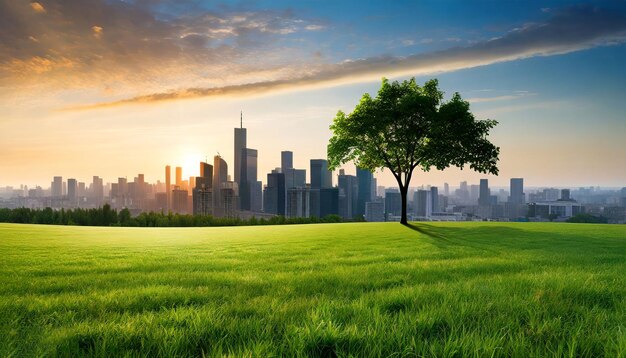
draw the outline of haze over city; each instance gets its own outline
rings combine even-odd
[[[525,177],[525,186],[623,186],[626,175],[626,130],[624,94],[626,89],[626,2],[603,1],[585,4],[574,2],[472,3],[408,2],[351,4],[341,3],[232,2],[213,5],[193,2],[38,1],[30,2],[0,1],[0,185],[46,185],[55,174],[87,179],[96,174],[107,180],[144,173],[150,183],[162,179],[164,165],[182,166],[185,177],[198,175],[198,163],[219,153],[230,162],[233,157],[232,128],[238,126],[240,110],[244,112],[244,126],[248,128],[248,146],[257,149],[260,178],[279,165],[281,150],[294,151],[294,168],[307,168],[311,158],[325,158],[330,123],[338,110],[351,111],[365,91],[375,95],[382,77],[401,80],[414,75],[419,83],[437,77],[448,99],[456,90],[470,103],[477,118],[499,121],[489,138],[501,148],[499,177],[454,169],[416,174],[413,185],[474,182],[486,177],[493,186],[508,186],[511,177]],[[395,181],[389,173],[377,173],[378,185],[395,186]]]

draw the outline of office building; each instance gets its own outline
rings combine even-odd
[[[480,185],[478,201],[478,205],[482,206],[486,206],[490,205],[491,201],[490,196],[490,190],[488,184],[488,179],[480,179]]]
[[[67,181],[67,194],[69,202],[72,206],[76,205],[78,201],[77,184],[77,180],[70,177]]]
[[[181,188],[183,184],[182,181],[182,167],[176,167],[175,170],[175,185],[180,187]]]
[[[51,185],[51,196],[54,198],[60,198],[62,197],[62,193],[63,181],[61,176],[54,176]]]
[[[401,195],[398,189],[390,188],[385,190],[385,215],[386,221],[392,221],[391,218],[393,216],[400,217],[402,212],[402,204]]]
[[[365,215],[365,207],[367,202],[374,200],[372,196],[372,188],[373,174],[371,171],[357,167],[356,170],[356,174],[358,182],[357,204],[354,210],[353,216],[357,216],[362,217]]]
[[[293,218],[298,217],[307,218],[311,216],[310,211],[310,207],[311,191],[310,187],[293,187],[287,189],[287,199],[286,216]]]
[[[205,162],[200,162],[200,176],[196,177],[193,190],[192,191],[192,199],[193,215],[213,215],[213,199],[212,195],[213,191],[213,166]]]
[[[179,186],[175,186],[172,192],[172,211],[176,213],[183,214],[188,214],[188,199],[189,195],[187,190],[182,190]]]
[[[352,175],[340,175],[338,177],[339,199],[339,215],[344,219],[353,219],[357,215],[358,197],[360,193],[359,190],[359,185],[357,177]]]
[[[242,115],[241,113],[240,124],[240,128],[234,128],[234,180],[239,186],[241,182],[241,172],[242,168],[241,164],[243,151],[247,146],[247,129],[242,127]]]
[[[170,211],[171,209],[171,189],[172,191],[171,184],[171,168],[168,164],[165,168],[165,183],[166,201],[167,199],[166,208],[166,212]]]
[[[281,168],[283,173],[288,169],[294,168],[293,167],[293,152],[289,151],[281,151]]]
[[[241,153],[240,164],[241,165],[239,189],[240,195],[240,210],[250,211],[252,208],[252,197],[258,197],[259,193],[253,192],[258,189],[256,185],[257,179],[257,150],[248,148],[243,148]]]
[[[332,188],[320,188],[320,212],[319,217],[323,218],[329,215],[339,215],[339,189],[336,187]]]
[[[432,215],[433,209],[433,205],[432,207],[433,202],[432,195],[433,195],[431,190],[417,190],[414,194],[414,213],[416,217],[423,218],[428,218]]]
[[[219,217],[224,215],[221,209],[221,193],[222,183],[228,182],[228,167],[226,162],[220,155],[214,156],[213,173],[213,187],[214,189],[212,194],[213,200],[213,207],[214,205],[213,215]]]
[[[385,221],[385,204],[381,201],[372,201],[366,203],[365,214],[365,220],[369,222],[381,222]]]
[[[430,212],[440,212],[439,200],[438,187],[434,186],[433,185],[430,189],[431,195],[431,207],[432,211]]]
[[[267,174],[267,184],[263,196],[263,208],[266,213],[278,215],[285,215],[286,213],[285,207],[286,203],[285,174],[278,171],[274,170],[272,172]]]
[[[312,189],[331,188],[332,186],[332,172],[328,170],[328,164],[327,160],[321,159],[310,159],[310,183]]]
[[[525,204],[525,197],[523,185],[523,178],[510,178],[510,194],[508,202],[514,204],[520,205]]]

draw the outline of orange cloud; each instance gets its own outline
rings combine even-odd
[[[46,13],[46,9],[38,2],[31,2],[30,5],[33,10],[38,13]]]
[[[93,35],[94,37],[99,39],[101,36],[103,32],[103,27],[97,26],[92,26]]]

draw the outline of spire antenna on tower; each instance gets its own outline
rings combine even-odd
[[[240,128],[243,128],[242,123],[242,110],[240,113]]]

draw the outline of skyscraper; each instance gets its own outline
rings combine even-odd
[[[67,187],[68,199],[70,203],[70,204],[75,205],[77,202],[78,197],[77,194],[77,180],[72,178],[71,178],[67,180]]]
[[[414,212],[416,216],[424,218],[430,217],[433,211],[432,202],[433,204],[432,191],[430,190],[417,190],[414,194]]]
[[[213,214],[218,217],[224,215],[223,210],[221,210],[221,193],[222,183],[228,182],[228,167],[226,162],[220,155],[214,156],[213,173],[213,205],[214,209]]]
[[[488,183],[488,179],[480,179],[480,189],[479,193],[478,204],[482,206],[487,206],[491,204],[490,191]]]
[[[171,201],[171,169],[170,165],[166,165],[165,170],[165,187],[167,199],[167,204],[166,209],[168,212],[172,210]]]
[[[177,186],[182,187],[182,167],[176,167],[175,170],[176,179],[175,184]]]
[[[338,203],[339,197],[339,190],[336,186],[335,188],[330,187],[328,188],[320,188],[320,212],[319,217],[321,218],[325,217],[329,215],[338,215],[339,211],[339,207]]]
[[[510,178],[510,190],[509,203],[514,204],[520,205],[525,203],[525,199],[523,185],[523,178]]]
[[[243,148],[241,155],[241,162],[240,183],[239,187],[240,195],[240,210],[252,210],[252,207],[261,207],[260,203],[253,203],[253,197],[258,198],[259,194],[253,191],[259,189],[256,185],[257,179],[257,149]]]
[[[284,173],[286,169],[294,168],[293,167],[293,152],[289,151],[282,151],[281,154],[281,168]]]
[[[242,152],[247,145],[247,130],[242,125],[242,115],[241,113],[240,122],[240,128],[234,128],[234,180],[239,186],[241,182],[241,172],[242,168],[241,164],[242,156]],[[241,185],[240,188],[241,191]]]
[[[449,185],[448,183],[444,183],[444,194],[445,196],[449,196]]]
[[[359,216],[361,217],[365,215],[365,207],[367,202],[372,201],[372,195],[371,191],[372,186],[373,174],[370,170],[358,168],[357,166],[356,171],[358,182],[358,194],[357,203],[356,207],[354,211],[354,216]]]
[[[353,219],[357,214],[359,187],[357,177],[352,175],[338,175],[339,199],[339,215],[345,219]]]
[[[54,198],[60,198],[62,195],[62,186],[63,181],[61,176],[55,176],[52,183],[51,184],[51,196]]]
[[[200,176],[195,178],[195,186],[192,191],[193,215],[208,215],[213,214],[213,201],[212,197],[213,189],[213,166],[205,162],[200,162]]]
[[[310,180],[311,188],[314,189],[328,188],[332,187],[332,172],[328,170],[328,164],[327,160],[323,159],[311,159],[310,162],[311,177]]]
[[[432,212],[439,212],[440,210],[439,206],[439,202],[438,187],[434,186],[433,185],[430,189],[431,195],[431,208]]]
[[[265,212],[271,214],[282,215],[286,214],[285,206],[286,202],[285,197],[286,193],[285,186],[285,174],[274,170],[272,172],[267,174],[267,183],[263,197],[263,207]]]

